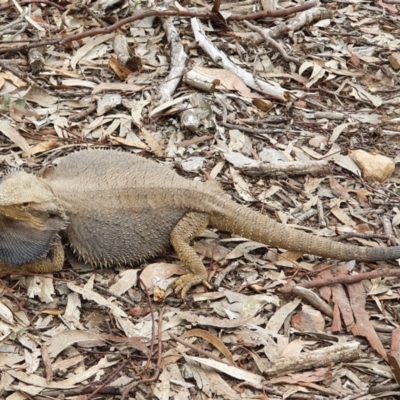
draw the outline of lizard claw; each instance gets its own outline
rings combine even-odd
[[[201,276],[200,276],[193,274],[186,274],[177,279],[174,283],[174,289],[175,293],[179,295],[183,299],[185,298],[188,290],[192,287],[200,283],[202,283],[210,289],[211,287],[209,283]]]

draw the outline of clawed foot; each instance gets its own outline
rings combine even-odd
[[[192,274],[186,274],[177,279],[174,283],[174,289],[175,293],[181,297],[183,299],[185,299],[188,290],[192,287],[201,283],[203,283],[207,288],[211,289],[211,286],[207,281],[205,277]]]

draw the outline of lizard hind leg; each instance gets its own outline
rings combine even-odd
[[[175,292],[181,295],[181,299],[185,298],[187,291],[193,286],[203,282],[208,288],[210,286],[207,281],[207,272],[200,258],[190,245],[189,242],[205,230],[209,223],[209,216],[204,213],[191,212],[187,214],[180,220],[171,233],[170,238],[170,242],[185,267],[190,273],[178,278],[174,284]]]

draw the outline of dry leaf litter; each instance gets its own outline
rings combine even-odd
[[[156,159],[190,179],[215,179],[239,202],[299,229],[368,246],[398,244],[400,217],[398,189],[400,136],[399,35],[399,4],[397,0],[308,2],[253,0],[226,2],[203,0],[177,2],[105,0],[74,2],[0,0],[0,70],[1,112],[0,123],[1,167],[37,171],[73,151],[90,148],[118,148]],[[193,245],[208,268],[211,291],[199,285],[184,304],[170,291],[170,283],[183,271],[172,251],[132,268],[98,270],[69,256],[63,271],[53,276],[7,277],[2,280],[0,304],[0,398],[9,399],[285,399],[394,399],[400,397],[399,283],[396,263],[334,262],[272,248],[208,229]]]

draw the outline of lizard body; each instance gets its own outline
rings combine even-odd
[[[203,182],[187,180],[164,166],[135,155],[109,150],[94,150],[74,153],[63,158],[56,168],[48,171],[41,177],[21,171],[11,172],[0,183],[0,274],[13,273],[47,273],[62,269],[63,259],[62,246],[57,235],[63,231],[71,247],[84,261],[102,266],[114,264],[131,264],[156,255],[172,244],[178,256],[190,273],[177,279],[175,290],[184,297],[190,287],[206,280],[207,274],[200,258],[189,245],[190,240],[197,236],[208,226],[239,235],[258,242],[295,251],[343,260],[373,261],[400,258],[400,246],[371,248],[345,244],[290,228],[235,202],[214,181]]]

